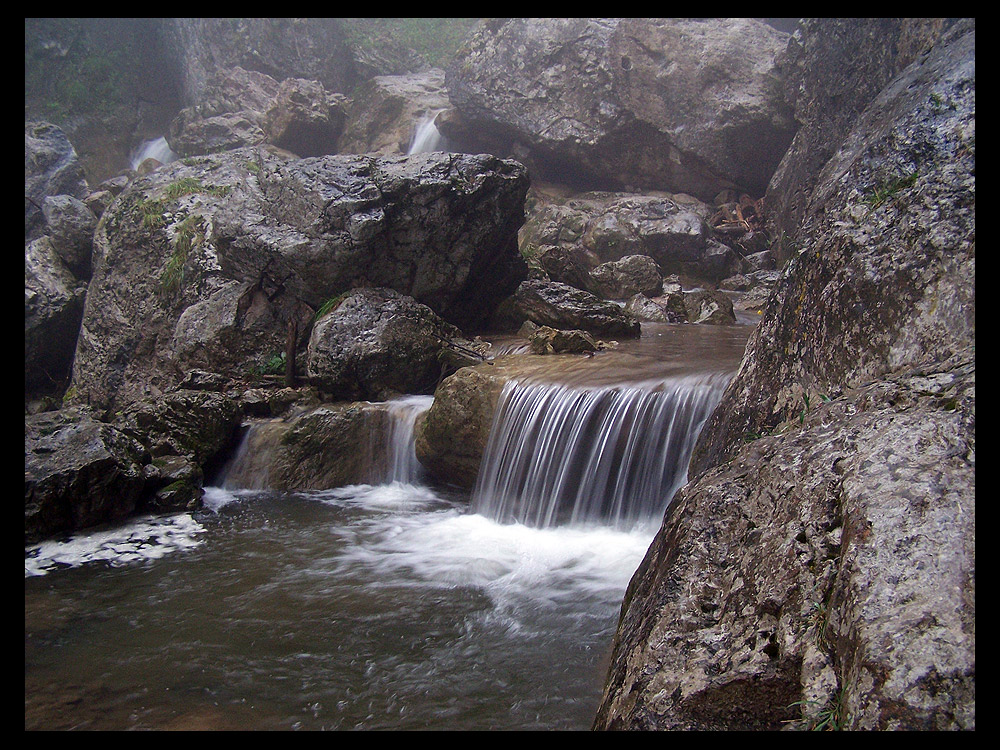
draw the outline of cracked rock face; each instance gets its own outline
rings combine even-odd
[[[522,165],[484,155],[436,154],[390,157],[347,155],[291,160],[269,149],[248,148],[176,162],[135,180],[103,217],[95,236],[93,274],[76,355],[74,381],[78,398],[105,409],[171,389],[191,368],[215,372],[243,372],[284,351],[290,324],[297,326],[299,348],[304,351],[315,313],[326,301],[357,287],[386,287],[414,298],[454,325],[474,330],[527,274],[516,247],[528,178]]]
[[[974,362],[967,352],[933,371],[887,379],[810,410],[801,423],[795,419],[778,434],[750,442],[727,463],[705,473],[680,491],[626,594],[608,684],[596,724],[603,729],[753,729],[810,728],[835,712],[838,724],[851,729],[969,729],[975,726],[975,610]]]
[[[927,55],[910,66],[875,98],[818,178],[803,228],[803,247],[783,274],[750,341],[741,367],[703,431],[690,468],[691,482],[677,494],[626,595],[603,703],[596,721],[598,728],[721,729],[839,728],[873,730],[975,729],[975,21],[962,21]]]
[[[788,36],[754,19],[688,19],[535,18],[529,19],[488,19],[446,70],[450,99],[462,117],[454,135],[460,141],[473,138],[495,153],[518,153],[531,165],[534,176],[609,186],[687,192],[707,200],[723,189],[737,187],[760,196],[793,134],[791,114],[780,93],[775,58],[786,47]]]

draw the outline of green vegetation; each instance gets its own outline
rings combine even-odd
[[[914,185],[918,177],[918,173],[916,171],[905,176],[892,180],[883,181],[872,188],[870,193],[864,197],[865,203],[869,206],[869,210],[873,211],[894,197],[900,192]]]
[[[386,48],[412,49],[431,66],[444,67],[468,38],[479,19],[475,18],[344,18],[341,22],[350,44],[363,50],[378,50]]]
[[[347,293],[345,292],[328,299],[319,307],[314,317],[314,321],[318,321],[323,317],[337,308],[346,297]]]
[[[187,261],[190,251],[204,240],[204,236],[201,230],[201,216],[189,216],[179,225],[174,243],[174,251],[169,259],[160,277],[160,294],[166,296],[171,296],[179,290],[184,278],[184,267]]]
[[[192,177],[184,177],[167,186],[162,199],[140,199],[136,205],[142,219],[142,224],[145,229],[152,230],[165,226],[166,222],[165,214],[168,202],[187,195],[199,193],[220,197],[228,195],[231,190],[231,186],[206,186],[197,179]]]
[[[820,708],[816,715],[808,720],[806,728],[812,731],[842,731],[846,726],[848,718],[845,712],[843,704],[843,695],[842,690],[838,690],[834,696]],[[817,701],[803,700],[791,704],[789,708],[798,706],[811,705],[815,706],[820,705]]]
[[[218,197],[225,197],[231,190],[231,186],[205,186],[197,178],[191,177],[184,177],[169,185],[165,191],[165,197],[170,200],[174,200],[186,195],[198,193],[203,193]]]
[[[164,211],[165,207],[163,202],[159,200],[150,199],[146,200],[140,200],[136,206],[142,218],[142,224],[145,229],[150,230],[156,229],[163,226],[165,223]]]
[[[262,376],[273,375],[280,375],[284,374],[287,366],[286,355],[283,351],[282,353],[272,355],[262,362],[255,370],[255,374]]]

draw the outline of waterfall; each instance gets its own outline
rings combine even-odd
[[[143,161],[148,158],[154,158],[162,164],[167,164],[178,159],[178,155],[171,150],[164,137],[145,141],[131,154],[130,161],[132,169],[136,170]]]
[[[407,153],[411,154],[447,150],[446,141],[435,125],[436,118],[443,110],[435,110],[425,114],[415,128]]]
[[[730,374],[702,374],[652,383],[599,387],[571,387],[564,385],[512,381],[505,386],[500,397],[472,502],[474,511],[502,523],[514,522],[536,527],[593,522],[624,528],[661,518],[675,491],[686,482],[687,467],[700,428],[720,400]]]
[[[219,472],[218,485],[226,489],[242,489],[263,490],[269,487],[271,459],[285,431],[281,420],[270,420],[251,424],[246,427],[236,451]]]
[[[416,395],[374,404],[362,416],[371,434],[370,443],[355,447],[368,467],[362,469],[356,479],[377,485],[400,484],[418,484],[424,472],[416,457],[414,427],[418,416],[429,408],[434,396]],[[282,441],[289,431],[290,423],[282,418],[255,422],[248,424],[236,450],[220,471],[216,480],[217,485],[228,490],[262,490],[272,487],[272,468],[276,462],[287,468],[287,455],[282,455]]]
[[[433,396],[418,395],[405,397],[387,402],[386,406],[389,418],[386,452],[386,475],[383,482],[387,483],[398,482],[406,484],[417,484],[423,475],[423,470],[416,456],[414,426],[419,415],[431,407]]]

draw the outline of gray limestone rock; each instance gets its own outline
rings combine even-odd
[[[339,155],[293,160],[266,148],[238,150],[179,161],[133,181],[106,213],[95,236],[94,270],[77,351],[74,379],[78,396],[104,408],[172,390],[190,369],[239,374],[251,372],[286,349],[289,327],[295,326],[297,350],[304,352],[316,312],[330,299],[357,287],[386,287],[410,296],[459,328],[476,329],[527,274],[516,246],[528,176],[521,165],[485,155],[423,154],[412,156]]]
[[[307,367],[309,381],[322,392],[338,400],[386,400],[394,395],[432,392],[442,373],[441,353],[449,341],[462,336],[460,331],[440,318],[428,307],[390,289],[373,288],[352,291],[314,325],[309,341]]]
[[[107,522],[119,521],[133,512],[144,488],[143,463],[147,460],[142,445],[111,425],[98,422],[84,407],[47,412],[25,418],[25,542],[32,542],[55,534],[84,528]]]
[[[523,156],[537,177],[609,187],[682,191],[708,200],[724,188],[738,187],[760,196],[793,134],[792,113],[782,98],[775,58],[786,45],[789,36],[755,19],[704,19],[523,18],[486,20],[447,68],[449,96],[462,118],[444,134],[477,142],[493,152]]]

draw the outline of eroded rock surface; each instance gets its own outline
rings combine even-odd
[[[72,531],[105,522],[120,521],[133,512],[144,488],[143,470],[145,452],[141,444],[113,426],[99,422],[86,408],[51,411],[25,418],[25,543],[32,542],[59,532]]]
[[[73,372],[78,397],[101,408],[172,390],[190,369],[240,374],[285,351],[290,325],[297,331],[296,348],[304,350],[315,314],[326,301],[356,287],[387,287],[412,297],[462,329],[475,329],[525,276],[527,270],[516,246],[528,176],[521,165],[486,155],[435,154],[389,157],[347,155],[291,160],[266,149],[244,149],[172,163],[134,181],[105,214],[96,234],[94,269]]]
[[[625,597],[606,693],[595,725],[600,728],[665,729],[764,729],[829,727],[872,730],[975,729],[975,168],[975,21],[961,21],[929,55],[910,66],[875,98],[819,177],[803,230],[804,246],[781,278],[747,347],[742,366],[703,431],[689,472],[693,479],[675,498]]]
[[[526,161],[537,176],[618,188],[656,189],[687,192],[709,200],[724,188],[739,187],[760,196],[793,134],[791,114],[781,95],[775,57],[786,47],[788,36],[754,19],[688,19],[532,18],[487,20],[447,69],[449,98],[463,118],[452,125],[457,140],[472,139],[497,153],[509,153]]]

